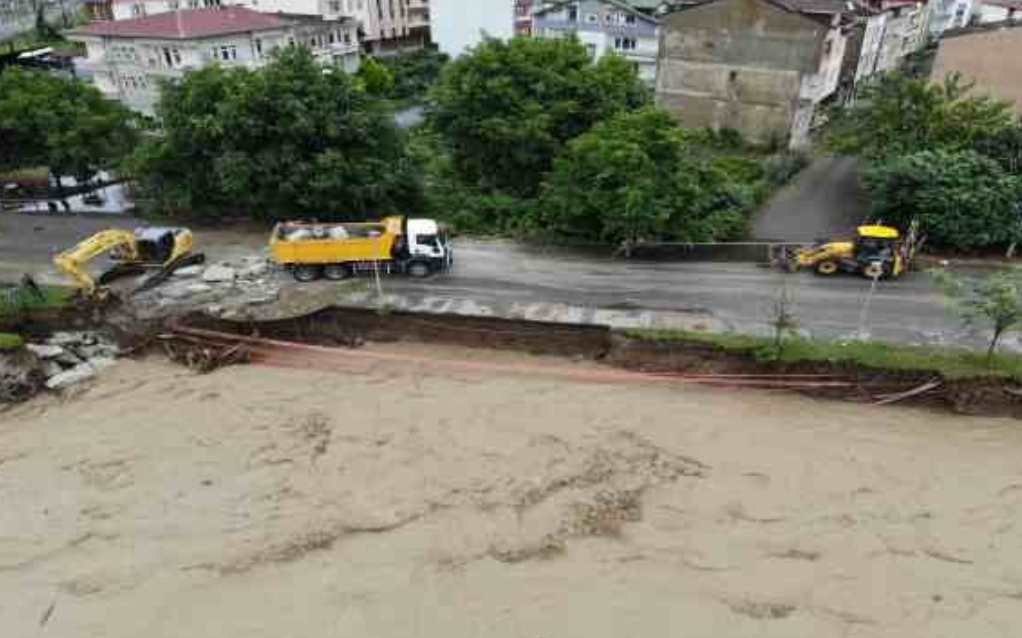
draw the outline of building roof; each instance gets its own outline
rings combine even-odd
[[[169,12],[126,20],[97,22],[72,30],[69,34],[76,35],[172,39],[189,39],[282,28],[289,23],[274,15],[256,12],[243,7],[225,7],[221,8],[201,8]]]
[[[639,18],[651,22],[656,22],[656,18],[643,10],[640,5],[645,3],[635,0],[631,1],[627,0],[599,0],[605,3],[617,7],[617,8],[635,15]],[[561,0],[541,7],[533,11],[533,15],[540,15],[563,8],[576,0]]]

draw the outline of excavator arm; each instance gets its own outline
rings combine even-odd
[[[54,258],[54,263],[58,269],[70,276],[86,295],[93,295],[96,290],[96,282],[86,269],[89,262],[98,257],[112,250],[119,250],[123,261],[129,262],[139,260],[138,249],[135,235],[133,231],[112,229],[99,232],[83,241],[76,246],[61,253]]]

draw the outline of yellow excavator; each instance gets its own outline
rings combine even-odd
[[[896,278],[908,271],[923,241],[917,223],[913,223],[903,236],[898,229],[880,224],[867,225],[858,227],[854,239],[829,240],[785,254],[781,257],[781,266],[791,273],[804,268],[812,268],[816,274],[827,276],[842,272],[857,274],[871,279]]]
[[[84,297],[104,297],[106,284],[119,276],[155,270],[135,292],[153,287],[165,279],[176,270],[185,266],[204,262],[204,255],[193,253],[194,241],[192,232],[187,228],[164,227],[147,227],[134,230],[112,229],[101,231],[84,240],[74,247],[58,254],[54,259],[55,266],[73,279]],[[88,263],[107,253],[117,264],[96,279],[87,271]]]

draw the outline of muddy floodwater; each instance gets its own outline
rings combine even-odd
[[[158,360],[120,362],[92,386],[69,397],[42,397],[0,414],[0,635],[80,638],[401,636],[562,638],[648,636],[903,637],[1017,636],[1022,626],[1022,432],[1017,421],[968,418],[900,408],[872,408],[779,394],[547,377],[532,364],[529,375],[422,367],[383,360],[358,373],[247,365],[200,376]]]

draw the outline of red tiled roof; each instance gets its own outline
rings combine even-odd
[[[225,8],[201,8],[169,12],[126,20],[96,22],[71,31],[74,35],[83,35],[174,39],[187,39],[280,28],[288,24],[273,15],[257,12],[241,7],[227,7]]]

